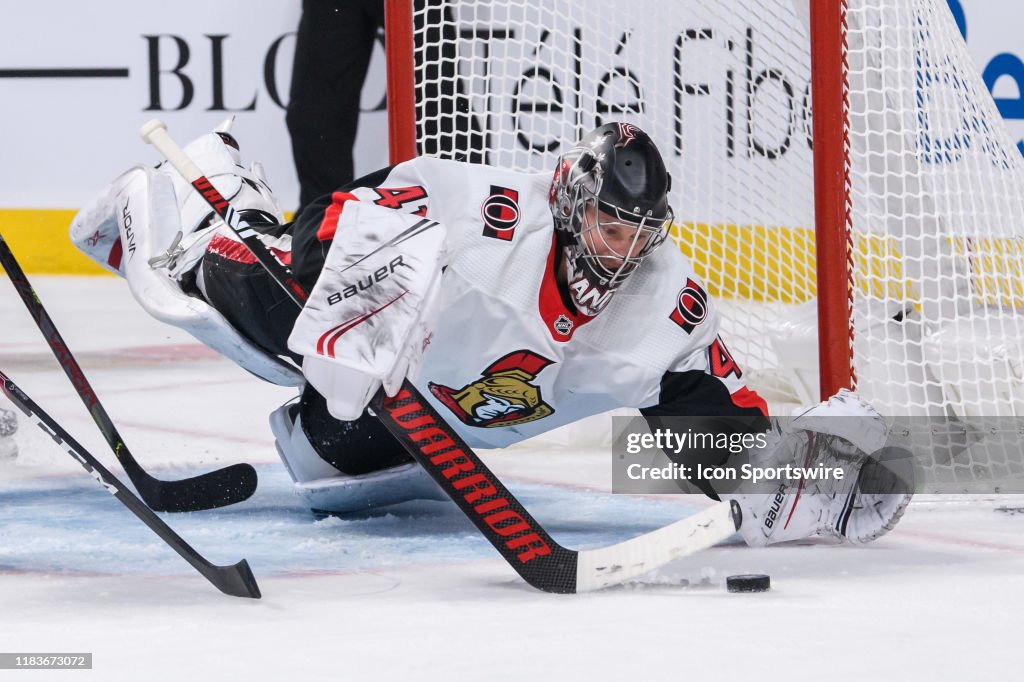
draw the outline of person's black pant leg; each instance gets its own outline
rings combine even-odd
[[[383,0],[305,0],[297,35],[289,102],[286,120],[291,140],[293,155],[300,186],[300,209],[315,199],[351,181],[354,177],[353,149],[358,127],[361,93],[378,30],[383,24]]]

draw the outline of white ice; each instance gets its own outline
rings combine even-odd
[[[262,383],[202,348],[185,335],[146,318],[121,282],[112,278],[34,277],[38,292],[137,459],[163,478],[183,477],[241,461],[256,464],[261,483],[253,499],[231,508],[162,518],[215,564],[249,559],[264,594],[259,602],[220,595],[34,426],[21,419],[18,458],[0,462],[0,652],[93,652],[93,671],[0,672],[0,679],[145,680],[445,680],[482,679],[655,680],[770,679],[805,680],[996,680],[1020,678],[1024,600],[1024,514],[995,510],[1020,500],[916,502],[895,532],[864,549],[816,545],[751,550],[734,541],[688,558],[628,586],[590,595],[554,596],[537,592],[523,583],[450,504],[428,502],[407,505],[374,517],[318,520],[301,507],[275,454],[265,416],[292,392]],[[707,503],[702,498],[612,496],[607,453],[525,448],[484,456],[560,542],[573,547],[599,546],[663,525]],[[12,288],[0,282],[0,368],[112,470],[125,477]],[[723,587],[725,575],[769,572],[774,588],[764,595],[729,594]]]

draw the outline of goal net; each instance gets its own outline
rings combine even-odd
[[[389,4],[388,50],[393,160],[424,152],[529,170],[553,169],[563,145],[608,120],[627,120],[646,130],[659,145],[673,178],[674,242],[692,262],[723,311],[723,336],[750,384],[776,405],[807,404],[843,385],[853,386],[885,414],[951,418],[1014,417],[1024,414],[1024,241],[1024,160],[1011,141],[944,0],[815,0],[812,14],[807,0],[703,0],[669,3],[653,0],[565,2],[550,0],[421,0]],[[958,481],[994,464],[968,456],[944,474]],[[1018,462],[999,462],[1006,475],[1024,475]],[[407,26],[396,19],[408,4]]]

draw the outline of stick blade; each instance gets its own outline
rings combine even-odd
[[[228,467],[187,479],[171,481],[162,481],[147,475],[137,481],[138,475],[130,477],[138,490],[141,497],[155,511],[173,513],[199,511],[223,507],[241,502],[251,497],[257,488],[258,478],[255,469],[247,463],[238,463]]]
[[[674,560],[708,548],[731,537],[739,527],[741,520],[738,504],[733,501],[718,503],[700,512],[669,525],[611,546],[579,552],[576,585],[576,592],[593,591],[621,583],[665,565]]]
[[[230,596],[257,599],[261,598],[261,592],[254,575],[246,559],[242,560],[232,566],[220,566],[210,565],[206,570],[202,571],[209,581],[223,593]]]

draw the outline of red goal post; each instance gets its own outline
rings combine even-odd
[[[413,0],[385,0],[387,91],[389,139],[389,161],[393,165],[417,156],[416,134],[414,38],[413,21]]]
[[[853,365],[852,227],[851,223],[848,112],[849,108],[845,0],[818,0],[810,2],[810,33],[813,105],[815,228],[817,290],[819,377],[819,396],[823,401],[842,388],[854,388],[856,384]]]

